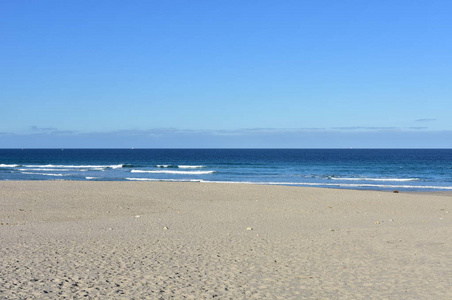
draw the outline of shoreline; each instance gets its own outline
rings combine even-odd
[[[221,298],[291,299],[346,298],[360,299],[379,298],[395,298],[400,299],[431,298],[444,299],[452,297],[449,287],[452,276],[452,238],[449,233],[452,223],[452,195],[305,187],[238,184],[230,185],[205,183],[98,181],[0,181],[0,188],[0,265],[0,298],[13,299],[30,297],[43,298],[158,298],[185,297],[195,299],[216,297]]]
[[[397,190],[397,193],[426,194],[437,195],[452,196],[452,190],[438,189],[426,189],[406,190],[395,187],[390,189],[350,188],[351,187],[343,188],[338,187],[335,185],[331,185],[334,187],[322,186],[321,184],[317,185],[292,184],[284,183],[244,182],[212,181],[198,180],[174,180],[176,181],[168,180],[87,180],[76,180],[60,179],[38,180],[8,180],[1,180],[0,182],[99,182],[103,183],[112,182],[129,182],[152,183],[190,183],[197,184],[195,183],[212,184],[233,184],[257,186],[282,186],[287,187],[310,188],[318,189],[337,190],[369,191],[384,192],[392,193]]]

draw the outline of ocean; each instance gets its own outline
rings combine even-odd
[[[0,149],[0,180],[78,180],[101,181],[176,181],[199,182],[239,183],[324,187],[329,188],[380,190],[431,191],[452,190],[452,149]]]

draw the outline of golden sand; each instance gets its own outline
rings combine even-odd
[[[0,299],[71,299],[75,298],[116,299],[205,299],[210,298],[231,299],[452,299],[452,196],[448,194],[421,194],[274,186],[262,186],[238,184],[190,183],[23,181],[0,182]]]

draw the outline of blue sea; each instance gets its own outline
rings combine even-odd
[[[68,180],[111,181],[170,181],[240,183],[321,187],[351,189],[426,191],[452,190],[452,149],[0,149],[0,180]]]

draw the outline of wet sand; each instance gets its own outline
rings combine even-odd
[[[205,299],[210,298],[231,299],[452,299],[452,196],[448,194],[391,193],[385,192],[236,184],[188,183],[25,181],[0,181],[0,299],[77,299],[81,298],[116,299]]]

